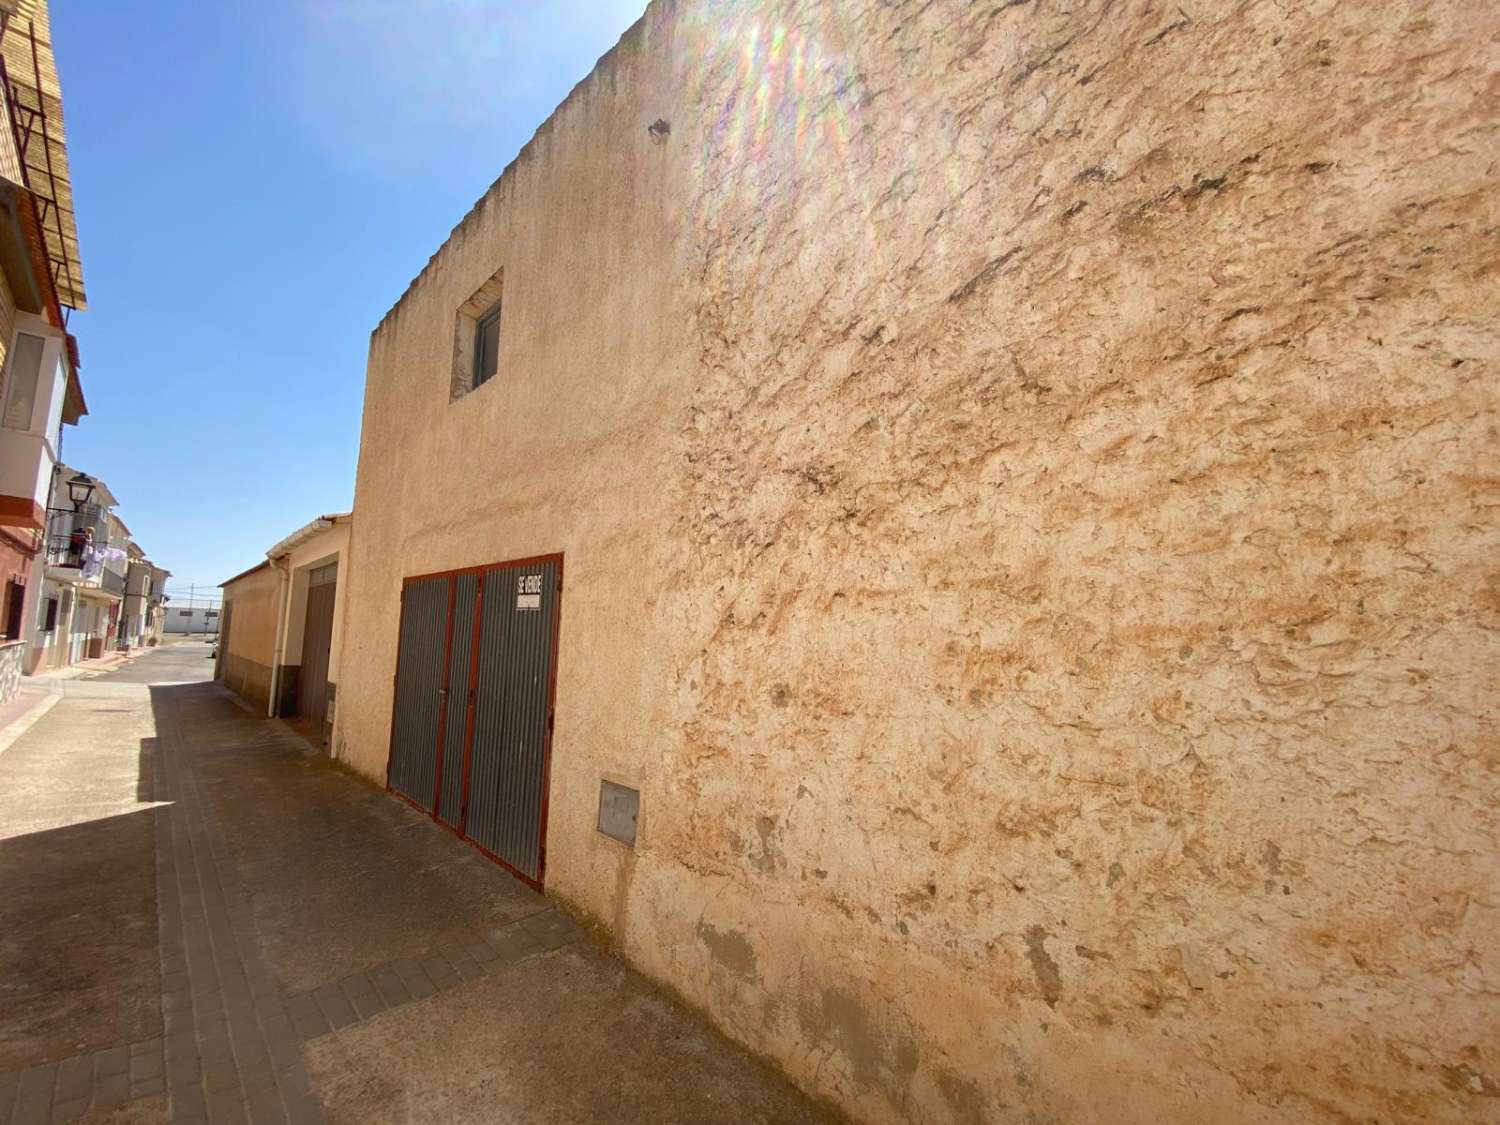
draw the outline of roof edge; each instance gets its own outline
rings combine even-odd
[[[239,573],[219,584],[220,589],[224,588],[261,570],[270,568],[272,562],[268,559]],[[165,572],[169,575],[172,572]]]
[[[649,0],[641,14],[621,35],[614,45],[601,55],[587,74],[576,83],[569,92],[536,128],[531,137],[505,166],[500,174],[471,206],[424,265],[411,280],[398,298],[382,316],[371,335],[377,335],[391,318],[402,308],[421,282],[433,269],[438,259],[465,229],[484,204],[493,197],[521,163],[539,143],[542,136],[570,103],[581,96],[584,87],[610,64],[628,40],[642,34],[647,17],[661,0]]]
[[[340,512],[321,515],[296,530],[272,546],[266,553],[268,561],[278,559],[288,554],[295,548],[321,532],[330,530],[338,524],[352,522],[353,512]]]

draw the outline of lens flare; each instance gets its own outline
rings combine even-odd
[[[870,213],[869,183],[859,170],[870,167],[856,150],[864,90],[861,76],[850,60],[838,4],[822,5],[798,23],[770,20],[763,0],[698,5],[679,25],[679,66],[693,103],[703,108],[707,128],[697,156],[701,194],[695,209],[701,237],[714,244],[733,247],[736,257],[761,254],[772,231],[768,209],[784,215],[794,211],[807,188],[816,187],[819,195]],[[880,254],[880,243],[871,230],[871,253]]]

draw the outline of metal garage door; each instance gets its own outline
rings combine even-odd
[[[451,579],[433,578],[408,582],[403,590],[397,672],[388,777],[390,787],[429,812],[433,807],[436,772],[438,724],[444,667],[443,657]]]
[[[539,882],[541,876],[548,747],[551,725],[554,637],[558,606],[558,561],[496,567],[485,572],[485,599],[478,666],[468,816],[465,834],[516,871]]]
[[[389,778],[392,787],[535,886],[542,882],[562,563],[560,554],[408,580],[404,589]]]
[[[480,575],[467,572],[454,578],[454,604],[448,649],[448,672],[444,698],[445,711],[442,734],[442,749],[438,816],[451,827],[462,828],[463,794],[466,769],[465,754],[474,690],[472,673],[476,610]]]

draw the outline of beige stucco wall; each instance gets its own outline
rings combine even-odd
[[[219,665],[221,677],[228,686],[243,698],[260,708],[267,707],[274,662],[277,615],[280,604],[281,571],[273,567],[263,567],[224,584],[224,610],[230,617],[227,641],[221,654]]]
[[[624,953],[817,1093],[872,1121],[1225,1122],[1474,1121],[1493,1114],[1500,1082],[1496,731],[1495,326],[1497,9],[1472,3],[1166,5],[712,4],[655,4],[464,221],[371,338],[337,752],[371,777],[384,777],[401,576],[551,551],[566,552],[547,889],[605,923]],[[503,266],[505,304],[500,377],[450,406],[454,310]],[[633,853],[592,830],[601,775],[640,785],[643,824]]]

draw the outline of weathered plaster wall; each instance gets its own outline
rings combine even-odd
[[[224,585],[224,611],[229,614],[228,636],[220,660],[221,677],[229,688],[260,709],[268,704],[275,653],[277,613],[282,572],[272,566],[251,572]]]
[[[268,705],[271,686],[272,670],[270,666],[229,652],[221,661],[221,679],[225,685],[253,708],[256,713],[265,713]]]
[[[1499,15],[1487,4],[1149,4],[656,3],[464,221],[371,339],[338,752],[373,777],[385,771],[400,576],[555,550],[566,551],[548,889],[605,921],[625,953],[815,1091],[871,1121],[1480,1121],[1500,1105],[1496,687],[1496,136]],[[503,266],[506,301],[500,377],[450,406],[454,310]],[[642,787],[639,848],[630,853],[592,831],[601,774]],[[453,480],[493,482],[453,505]]]

